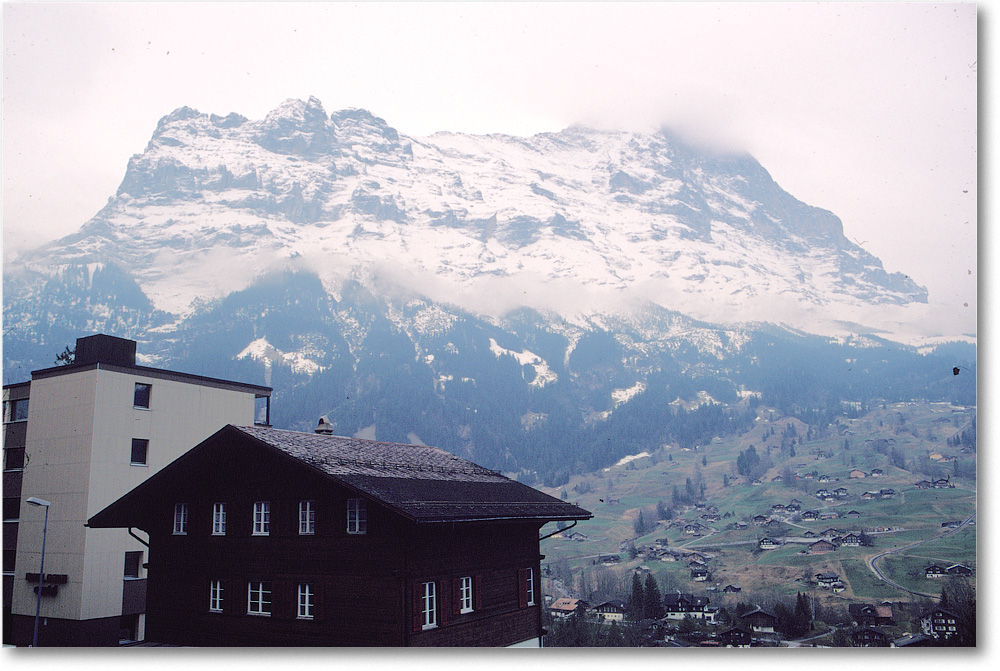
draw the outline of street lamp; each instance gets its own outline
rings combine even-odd
[[[38,647],[38,637],[40,608],[44,570],[45,547],[47,531],[47,522],[51,502],[35,497],[29,497],[26,501],[28,504],[45,508],[45,518],[43,528],[43,539],[41,555],[41,562],[37,588],[36,611],[34,624],[33,643],[33,647]]]

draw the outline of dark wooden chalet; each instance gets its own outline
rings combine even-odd
[[[733,627],[721,633],[718,639],[720,646],[730,648],[746,648],[751,646],[752,637],[748,629],[740,627]]]
[[[852,647],[891,647],[892,639],[886,634],[876,629],[869,627],[862,627],[851,632],[849,636]]]
[[[763,633],[774,633],[777,622],[777,616],[759,608],[753,610],[744,614],[740,619],[742,625],[749,627],[752,632]]]
[[[548,521],[588,519],[588,512],[439,449],[253,427],[227,426],[88,520],[91,528],[133,527],[149,534],[146,641],[195,646],[502,646],[538,643],[542,634],[539,528]]]
[[[886,626],[895,624],[892,614],[892,606],[884,604],[875,605],[856,603],[850,603],[848,606],[850,616],[859,627],[865,627]]]
[[[936,608],[925,612],[921,615],[920,622],[923,633],[936,639],[947,639],[958,635],[958,617],[954,612],[940,608]]]
[[[946,570],[948,575],[971,576],[973,572],[971,568],[961,564],[955,564],[950,566]]]
[[[808,548],[810,554],[822,554],[836,550],[836,546],[829,542],[824,540],[820,540],[809,545]]]
[[[933,564],[934,565],[927,566],[924,570],[926,578],[939,578],[947,575],[947,570],[943,567],[939,565]]]

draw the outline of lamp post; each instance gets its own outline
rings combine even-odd
[[[45,547],[47,532],[47,522],[51,502],[35,497],[29,497],[26,501],[28,504],[45,508],[45,516],[43,528],[43,538],[41,554],[41,562],[37,589],[36,610],[34,625],[33,642],[33,647],[38,647],[38,639],[40,608],[44,570]]]

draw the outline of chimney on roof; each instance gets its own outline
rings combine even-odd
[[[333,435],[333,427],[327,416],[325,414],[319,418],[319,421],[313,433],[324,435]]]

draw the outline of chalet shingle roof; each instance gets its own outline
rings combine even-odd
[[[592,515],[587,511],[435,447],[391,443],[283,430],[257,426],[239,427],[228,425],[156,474],[124,497],[91,519],[93,526],[112,526],[120,524],[122,509],[129,501],[142,496],[141,490],[156,482],[171,477],[172,467],[197,454],[199,449],[222,441],[235,442],[244,447],[276,450],[299,464],[310,467],[331,480],[383,504],[417,523],[479,521],[512,519],[555,520],[589,519]]]

